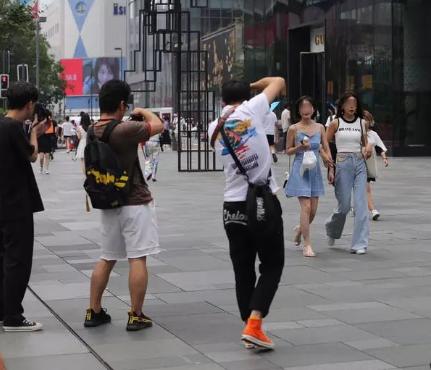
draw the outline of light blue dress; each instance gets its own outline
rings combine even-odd
[[[317,160],[317,164],[314,169],[305,171],[302,177],[300,173],[300,168],[303,160],[304,152],[297,152],[295,156],[288,182],[284,190],[288,197],[319,197],[324,195],[324,187],[320,163],[320,154],[321,134],[320,130],[311,136],[310,136],[302,132],[298,132],[295,139],[296,145],[299,145],[305,136],[308,136],[310,140],[310,145],[316,156]]]

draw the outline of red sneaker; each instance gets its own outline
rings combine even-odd
[[[266,349],[273,349],[274,345],[273,341],[266,335],[262,329],[262,319],[249,318],[246,326],[243,331],[242,336],[242,340],[244,341]]]

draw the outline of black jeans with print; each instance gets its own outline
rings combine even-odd
[[[250,315],[252,310],[260,311],[264,317],[268,314],[270,306],[278,288],[284,265],[284,239],[282,213],[280,202],[276,200],[279,213],[276,218],[275,231],[269,236],[265,236],[254,233],[247,227],[246,202],[225,202],[223,209],[223,220],[226,233],[229,241],[230,255],[232,261],[235,276],[237,300],[242,320],[246,322]],[[257,279],[255,266],[256,256],[260,260],[259,268],[260,275]]]

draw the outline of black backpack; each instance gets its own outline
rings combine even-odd
[[[94,129],[94,124],[89,127],[87,135],[87,143],[84,154],[85,158],[85,167],[86,179],[84,183],[84,188],[91,200],[93,208],[98,209],[112,209],[123,206],[127,203],[130,185],[129,180],[130,176],[127,172],[121,165],[117,155],[108,143],[113,130],[121,122],[113,120],[106,127],[100,139],[95,136]]]

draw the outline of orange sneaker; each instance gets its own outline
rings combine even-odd
[[[269,338],[268,338],[262,329],[262,319],[249,318],[246,326],[243,331],[241,339],[244,341],[266,349],[273,349],[274,345],[273,341]]]

